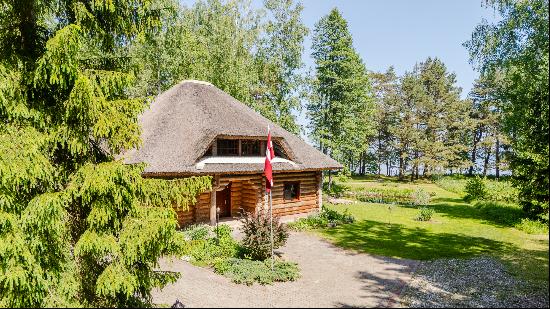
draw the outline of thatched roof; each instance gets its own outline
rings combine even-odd
[[[226,163],[206,164],[202,169],[198,169],[196,164],[202,157],[216,137],[255,137],[265,140],[267,125],[271,127],[272,136],[284,149],[295,164],[290,164],[286,162],[274,163],[274,171],[338,169],[342,167],[339,163],[325,155],[296,136],[288,132],[221,90],[206,82],[192,81],[183,81],[158,96],[148,109],[141,115],[139,120],[142,127],[142,146],[138,149],[133,149],[124,154],[125,162],[130,163],[146,162],[147,166],[143,173],[147,175],[158,175],[244,173],[263,172],[263,164],[253,163]]]

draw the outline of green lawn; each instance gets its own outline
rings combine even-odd
[[[321,230],[317,232],[339,246],[373,254],[401,258],[423,260],[442,258],[466,258],[482,254],[492,255],[505,262],[511,272],[534,283],[548,283],[548,235],[531,235],[513,228],[490,216],[462,200],[456,193],[449,192],[428,181],[413,183],[399,183],[390,178],[376,179],[366,177],[353,179],[345,184],[353,190],[363,187],[388,187],[413,188],[420,187],[435,194],[430,205],[436,212],[431,221],[427,222],[414,221],[414,218],[418,211],[415,207],[396,206],[390,207],[386,204],[360,203],[349,205],[328,205],[329,208],[341,211],[347,208],[356,219],[355,223]]]

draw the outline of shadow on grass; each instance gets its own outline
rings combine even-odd
[[[462,199],[456,198],[435,198],[431,206],[439,213],[445,216],[452,218],[473,219],[482,220],[490,224],[503,227],[512,227],[521,222],[522,219],[527,217],[523,210],[521,208],[503,203],[491,202],[479,202],[475,205],[467,204]]]
[[[365,220],[350,224],[341,226],[331,229],[326,229],[321,232],[326,235],[338,246],[378,255],[385,256],[419,260],[425,260],[441,258],[464,257],[498,251],[516,251],[517,247],[509,243],[496,241],[480,237],[473,237],[464,235],[445,233],[434,233],[422,228],[409,228],[399,224],[387,224],[374,221]]]

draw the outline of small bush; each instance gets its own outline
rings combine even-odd
[[[329,221],[327,220],[319,214],[312,214],[305,218],[301,218],[293,222],[288,223],[287,226],[288,229],[296,231],[304,231],[319,228],[326,227]]]
[[[296,281],[300,276],[299,269],[296,263],[274,260],[274,268],[272,272],[271,267],[271,260],[260,261],[232,258],[217,262],[214,266],[216,272],[229,278],[234,282],[240,284],[252,285],[255,281],[263,285],[277,282]]]
[[[270,229],[271,229],[269,216],[262,214],[252,215],[254,214],[245,214],[242,219],[242,231],[244,236],[241,242],[242,247],[246,256],[254,260],[264,260],[271,257],[271,244]],[[283,246],[286,242],[288,237],[288,232],[285,227],[285,226],[280,223],[277,217],[273,217],[273,248],[276,249]]]
[[[348,209],[345,209],[343,213],[340,213],[334,210],[324,207],[319,214],[313,214],[305,218],[301,218],[293,222],[287,224],[288,228],[295,231],[303,231],[326,227],[330,225],[329,224],[334,226],[342,224],[349,224],[354,222],[355,218],[350,214]]]
[[[425,207],[421,207],[419,210],[419,212],[415,218],[416,221],[430,221],[435,212],[432,208]]]
[[[209,236],[210,230],[210,226],[205,224],[198,224],[196,225],[192,225],[188,227],[183,230],[184,237],[188,240],[206,240]]]
[[[431,199],[430,195],[427,191],[422,188],[417,188],[411,195],[413,204],[417,206],[424,206],[429,204]]]
[[[468,202],[475,200],[484,200],[487,196],[487,190],[484,182],[481,178],[476,176],[476,177],[469,179],[466,184],[465,189],[466,195],[463,199]]]
[[[200,239],[187,240],[183,248],[182,255],[190,257],[190,262],[196,265],[201,266],[211,265],[218,260],[237,256],[242,251],[239,245],[231,236],[231,228],[227,225],[219,225],[218,232],[219,238],[217,239],[214,233],[211,232],[211,228],[207,225],[208,238],[204,239]],[[203,236],[202,232],[196,234]]]

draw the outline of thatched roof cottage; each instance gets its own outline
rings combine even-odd
[[[241,209],[248,212],[256,212],[266,206],[264,167],[267,127],[270,126],[276,155],[273,164],[274,185],[272,193],[274,215],[287,215],[310,212],[322,206],[321,190],[322,170],[340,169],[341,165],[292,134],[262,116],[244,104],[207,82],[189,80],[181,82],[160,95],[140,117],[142,129],[142,146],[125,154],[127,163],[147,162],[143,176],[167,178],[186,177],[197,175],[213,175],[213,191],[200,194],[195,205],[185,212],[178,211],[178,220],[181,225],[197,222],[215,223],[217,208],[221,217],[233,217],[239,215]]]

